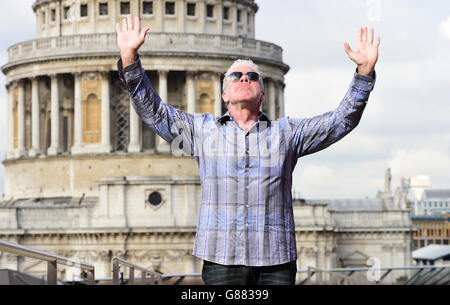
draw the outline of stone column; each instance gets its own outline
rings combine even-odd
[[[164,30],[164,25],[165,7],[165,3],[163,0],[159,0],[157,3],[157,7],[155,7],[156,13],[156,17],[158,29],[158,30],[161,34]]]
[[[206,33],[206,28],[205,24],[206,16],[206,5],[205,0],[200,0],[197,2],[199,7],[198,13],[199,27],[199,33],[202,34]]]
[[[192,114],[196,112],[196,104],[195,87],[194,78],[195,72],[191,71],[187,71],[186,74],[186,85],[187,93],[186,91],[187,101],[187,112]]]
[[[230,19],[232,23],[232,36],[237,36],[237,8],[235,3],[233,3],[233,4],[230,8]]]
[[[130,141],[127,150],[129,152],[140,152],[139,131],[139,127],[140,119],[138,115],[132,105],[131,98],[130,100],[130,112],[129,110],[130,116]]]
[[[101,117],[101,123],[102,133],[101,131],[102,152],[108,153],[111,152],[110,133],[110,91],[109,72],[105,71],[101,72],[102,86]]]
[[[60,138],[60,131],[59,112],[60,108],[59,95],[58,78],[56,74],[50,75],[51,79],[51,144],[48,150],[48,155],[55,155],[61,153]]]
[[[61,4],[59,0],[57,3],[56,1],[56,6],[55,19],[56,19],[55,21],[57,25],[57,35],[58,37],[61,36]]]
[[[14,83],[10,83],[7,88],[8,89],[7,110],[6,118],[7,120],[7,158],[13,157],[14,153],[14,115],[13,111],[14,97],[14,88],[15,84]]]
[[[250,38],[253,38],[254,40],[255,34],[255,12],[250,12],[250,21],[249,25],[250,29]]]
[[[71,154],[77,154],[82,152],[82,125],[83,121],[82,102],[82,94],[81,85],[82,73],[75,73],[74,76],[74,143],[71,149]]]
[[[244,37],[248,37],[248,25],[247,27],[248,21],[248,15],[249,13],[247,9],[244,9],[242,10],[241,21],[243,25],[243,35]]]
[[[222,102],[223,104],[222,97],[222,93],[221,74],[219,73],[214,73],[213,80],[214,78],[214,97],[215,101],[214,108],[214,115],[217,116],[221,116],[222,114]]]
[[[269,114],[268,114],[271,120],[275,120],[276,118],[276,111],[275,96],[276,98],[275,91],[275,85],[273,80],[268,80],[268,94],[269,110]]]
[[[23,156],[25,153],[25,89],[24,87],[25,85],[23,80],[20,80],[18,84],[18,146],[17,157]]]
[[[180,33],[184,33],[185,31],[185,23],[186,5],[185,0],[180,0],[176,1],[176,7],[175,9],[177,13],[178,21],[178,29]]]
[[[160,97],[163,102],[168,104],[168,94],[167,79],[169,71],[160,70],[158,71],[159,81],[159,86],[158,93]],[[157,135],[156,136],[156,143],[157,151],[160,152],[170,152],[170,144],[166,141]]]
[[[223,33],[223,4],[220,2],[218,2],[216,6],[217,14],[217,35],[222,35]]]
[[[280,82],[279,93],[279,97],[278,99],[280,111],[279,116],[280,118],[285,116],[285,106],[284,91],[284,87],[285,87],[284,83]]]
[[[40,117],[39,94],[39,82],[36,77],[32,79],[32,147],[30,151],[30,156],[35,156],[41,154],[40,131]]]

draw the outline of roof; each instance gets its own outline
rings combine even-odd
[[[361,199],[331,199],[315,200],[317,199],[311,200],[306,200],[307,205],[308,204],[324,203],[328,204],[328,210],[333,211],[382,211],[383,209],[382,199],[378,198],[363,198]]]
[[[427,189],[429,190],[425,190],[423,195],[422,200],[433,199],[446,199],[450,200],[450,189]]]
[[[430,260],[434,261],[435,260],[449,256],[450,258],[450,245],[431,245],[424,247],[416,250],[412,252],[412,255],[413,259]]]

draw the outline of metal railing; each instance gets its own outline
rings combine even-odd
[[[302,285],[309,284],[362,284],[359,279],[351,277],[359,272],[371,272],[376,271],[380,274],[374,279],[367,279],[366,284],[381,284],[392,271],[416,271],[412,276],[403,278],[402,285],[443,285],[450,284],[450,265],[425,265],[420,266],[353,268],[337,268],[325,269],[310,267],[306,269],[298,270],[297,273],[308,275],[298,284]],[[47,285],[57,285],[57,264],[78,268],[87,272],[87,284],[95,284],[95,269],[94,265],[73,259],[60,256],[0,239],[0,251],[11,253],[19,256],[23,256],[36,259],[47,262]],[[185,277],[200,277],[202,273],[178,274],[164,274],[142,267],[120,258],[114,257],[112,261],[113,265],[113,272],[112,284],[116,285],[125,284],[123,277],[119,278],[120,266],[124,266],[129,268],[129,277],[126,282],[130,285],[136,284],[135,277],[135,270],[141,271],[141,284],[152,285],[159,285],[172,278],[180,277],[173,285],[180,284]]]
[[[152,271],[143,267],[134,264],[130,262],[114,256],[113,261],[113,285],[117,285],[121,284],[119,277],[120,265],[125,266],[129,268],[129,278],[127,284],[131,285],[135,284],[135,280],[134,273],[135,270],[141,270],[141,278],[142,284],[153,285],[157,285],[162,283],[162,274],[158,272]],[[146,277],[148,273],[149,277]],[[123,279],[122,282],[123,285]]]
[[[47,285],[57,285],[57,265],[59,264],[77,268],[87,271],[87,280],[88,284],[95,284],[95,269],[94,265],[82,262],[72,259],[60,256],[24,246],[19,244],[9,242],[4,240],[0,240],[0,250],[6,252],[14,254],[19,256],[23,256],[36,259],[47,262]]]
[[[310,267],[306,269],[299,270],[296,272],[302,274],[306,273],[308,277],[299,283],[300,285],[317,284],[359,284],[358,280],[351,277],[358,272],[372,272],[375,270],[380,272],[380,276],[375,280],[367,280],[368,283],[372,282],[373,284],[380,285],[392,271],[399,270],[405,271],[409,270],[417,272],[402,283],[404,285],[443,285],[450,284],[450,265],[426,265],[422,266],[412,266],[390,267],[380,267],[376,269],[372,267],[366,268],[339,268],[325,269]],[[313,275],[316,275],[314,283],[313,279]]]

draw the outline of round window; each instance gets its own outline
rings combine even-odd
[[[158,192],[153,192],[149,195],[148,199],[149,203],[154,206],[155,206],[159,205],[162,201],[162,198],[160,193]]]

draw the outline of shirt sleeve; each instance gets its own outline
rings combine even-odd
[[[144,70],[139,59],[134,63],[124,68],[120,59],[117,64],[119,77],[127,89],[130,95],[133,107],[142,120],[147,125],[162,138],[171,144],[172,151],[179,149],[186,155],[194,156],[194,125],[195,115],[186,113],[163,102],[160,97],[153,89],[151,83]]]
[[[311,118],[303,119],[288,118],[290,126],[293,131],[293,143],[298,158],[324,149],[341,139],[355,128],[359,123],[369,97],[371,91],[373,90],[376,78],[375,71],[372,77],[361,75],[355,72],[349,88],[345,96],[339,105],[335,110]]]

